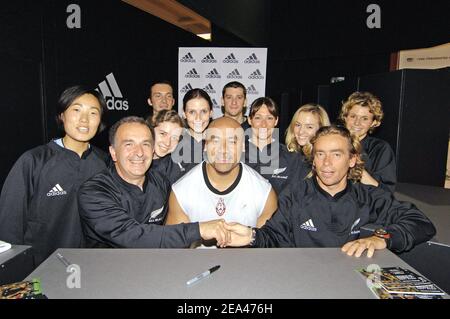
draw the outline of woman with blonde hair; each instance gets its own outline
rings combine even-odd
[[[317,104],[309,103],[298,108],[298,109],[294,114],[287,130],[286,131],[286,135],[285,142],[287,147],[290,152],[295,152],[300,153],[302,157],[307,156],[311,153],[311,147],[310,140],[315,135],[319,128],[330,125],[330,121],[327,113],[323,107]]]
[[[396,168],[395,155],[391,147],[386,141],[370,136],[369,135],[380,125],[384,115],[381,102],[376,96],[369,92],[353,92],[343,104],[340,112],[339,119],[344,123],[346,128],[359,139],[363,149],[362,154],[362,158],[365,163],[365,168],[362,175],[361,182],[365,184],[381,187],[387,191],[394,192],[396,181]]]

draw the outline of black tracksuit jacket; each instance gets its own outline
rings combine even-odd
[[[198,142],[186,131],[183,135],[181,140],[175,149],[170,155],[173,163],[180,168],[174,168],[177,172],[169,174],[179,178],[185,174],[198,164],[202,162],[206,157],[204,150],[205,144],[205,139]]]
[[[383,227],[391,234],[391,238],[388,242],[388,249],[397,252],[408,251],[418,244],[432,238],[436,232],[435,228],[429,219],[411,203],[396,201],[392,194],[378,187],[356,183],[348,182],[347,188],[333,197],[319,187],[315,176],[305,180],[294,183],[279,196],[279,208],[272,217],[264,226],[256,231],[255,247],[341,247],[347,242],[372,235],[374,229]]]
[[[383,140],[371,136],[367,136],[360,142],[363,148],[362,157],[365,163],[365,168],[370,175],[379,182],[379,187],[384,189],[393,193],[395,189],[395,185],[397,180],[396,167],[395,155],[389,144]]]
[[[170,189],[170,183],[160,173],[149,170],[144,185],[144,191],[135,185],[129,184],[118,175],[114,165],[112,165],[85,182],[80,188],[78,199],[81,217],[88,247],[148,248],[182,248],[189,247],[191,243],[201,239],[198,223],[183,224],[166,226],[162,226],[167,212],[167,200]]]
[[[150,170],[158,172],[167,178],[171,185],[173,184],[186,173],[187,167],[180,163],[177,163],[173,161],[170,154],[169,154],[161,158],[153,159]]]
[[[106,167],[106,154],[98,148],[92,146],[80,157],[74,152],[57,145],[53,140],[47,144],[40,146],[26,152],[17,160],[4,183],[0,199],[0,239],[15,244],[32,245],[36,264],[40,264],[44,260],[57,248],[78,248],[84,246],[83,237],[78,210],[77,193],[80,185],[88,179]]]
[[[245,145],[244,162],[268,180],[277,194],[281,194],[285,187],[294,181],[304,179],[306,175],[311,171],[309,166],[298,153],[289,152],[286,146],[276,141],[266,146],[260,151],[257,146],[248,140],[246,140]]]

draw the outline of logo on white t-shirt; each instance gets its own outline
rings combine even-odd
[[[218,216],[221,216],[225,214],[226,210],[226,206],[224,202],[223,198],[219,198],[219,199],[216,205],[216,212]]]

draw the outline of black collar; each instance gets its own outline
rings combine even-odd
[[[137,192],[140,194],[145,193],[146,191],[147,186],[148,182],[148,176],[147,178],[148,171],[145,175],[145,178],[142,190],[136,185],[129,183],[122,178],[118,173],[116,168],[114,162],[111,162],[110,167],[110,171],[114,179],[119,183],[129,190],[133,192]]]
[[[202,165],[203,178],[209,190],[218,195],[226,195],[233,191],[236,188],[240,181],[242,176],[242,169],[243,171],[242,163],[239,163],[239,172],[237,177],[235,181],[226,190],[222,191],[217,190],[210,182],[207,174],[206,167],[206,162],[203,162]]]
[[[55,140],[53,140],[48,143],[49,147],[59,151],[65,152],[65,153],[73,155],[75,158],[80,159],[80,157],[76,152],[64,147],[65,146],[61,146],[55,142],[57,141]],[[90,155],[93,150],[93,148],[91,144],[82,154],[81,159],[85,159]]]
[[[327,198],[328,200],[337,201],[351,190],[351,183],[348,179],[347,181],[347,184],[345,189],[337,193],[333,196],[327,192],[323,189],[322,188],[317,181],[317,177],[318,178],[315,174],[312,176],[313,184],[317,191]]]

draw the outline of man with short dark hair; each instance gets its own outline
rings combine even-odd
[[[228,83],[223,87],[221,100],[222,104],[222,111],[225,117],[229,117],[235,120],[240,123],[244,131],[250,127],[245,116],[247,100],[246,99],[247,90],[243,84],[237,81],[233,81]]]
[[[148,104],[151,108],[151,115],[152,121],[161,110],[168,110],[172,109],[175,103],[172,84],[168,81],[164,80],[159,80],[161,81],[156,81],[151,84],[150,89],[150,95],[147,101]]]
[[[88,247],[153,248],[178,248],[189,247],[192,243],[202,239],[217,239],[219,244],[226,240],[227,233],[222,227],[223,221],[219,220],[203,223],[193,223],[169,226],[162,226],[166,212],[166,205],[170,184],[159,172],[148,171],[153,159],[154,138],[152,130],[142,118],[131,116],[122,119],[112,126],[110,130],[110,152],[113,162],[111,166],[94,176],[80,187],[78,198],[80,213]]]

